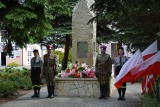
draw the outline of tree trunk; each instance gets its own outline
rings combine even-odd
[[[66,35],[66,39],[65,46],[64,56],[62,64],[62,70],[65,70],[67,68],[68,60],[69,51],[70,41],[70,35]]]

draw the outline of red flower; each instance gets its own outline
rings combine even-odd
[[[73,77],[77,78],[80,78],[80,73],[78,73]]]

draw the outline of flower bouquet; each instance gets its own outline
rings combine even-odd
[[[78,64],[74,65],[71,69],[67,68],[66,70],[62,71],[61,72],[61,78],[95,78],[95,71],[93,67],[91,68],[87,67],[89,66],[84,63],[81,64]]]

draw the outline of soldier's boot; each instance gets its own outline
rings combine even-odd
[[[104,99],[106,100],[108,97],[108,87],[106,86],[103,87],[104,93]]]
[[[51,98],[51,86],[49,85],[47,85],[48,95],[46,98]]]
[[[104,98],[103,93],[103,87],[104,86],[100,85],[100,95],[99,99],[103,99]]]
[[[51,97],[49,98],[54,98],[54,95],[55,85],[51,85]]]
[[[126,88],[122,88],[122,100],[124,101],[125,100],[125,96]]]
[[[119,88],[118,91],[119,96],[118,100],[121,100],[122,99],[121,92],[121,88]]]
[[[102,94],[101,94],[99,98],[99,99],[103,99],[104,98]]]
[[[41,87],[37,87],[37,96],[35,97],[40,98],[40,91]]]
[[[33,87],[34,93],[35,94],[31,96],[31,98],[35,98],[37,95],[37,91],[36,87]]]

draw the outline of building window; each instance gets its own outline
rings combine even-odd
[[[32,56],[32,51],[28,51],[28,64],[30,64]]]

